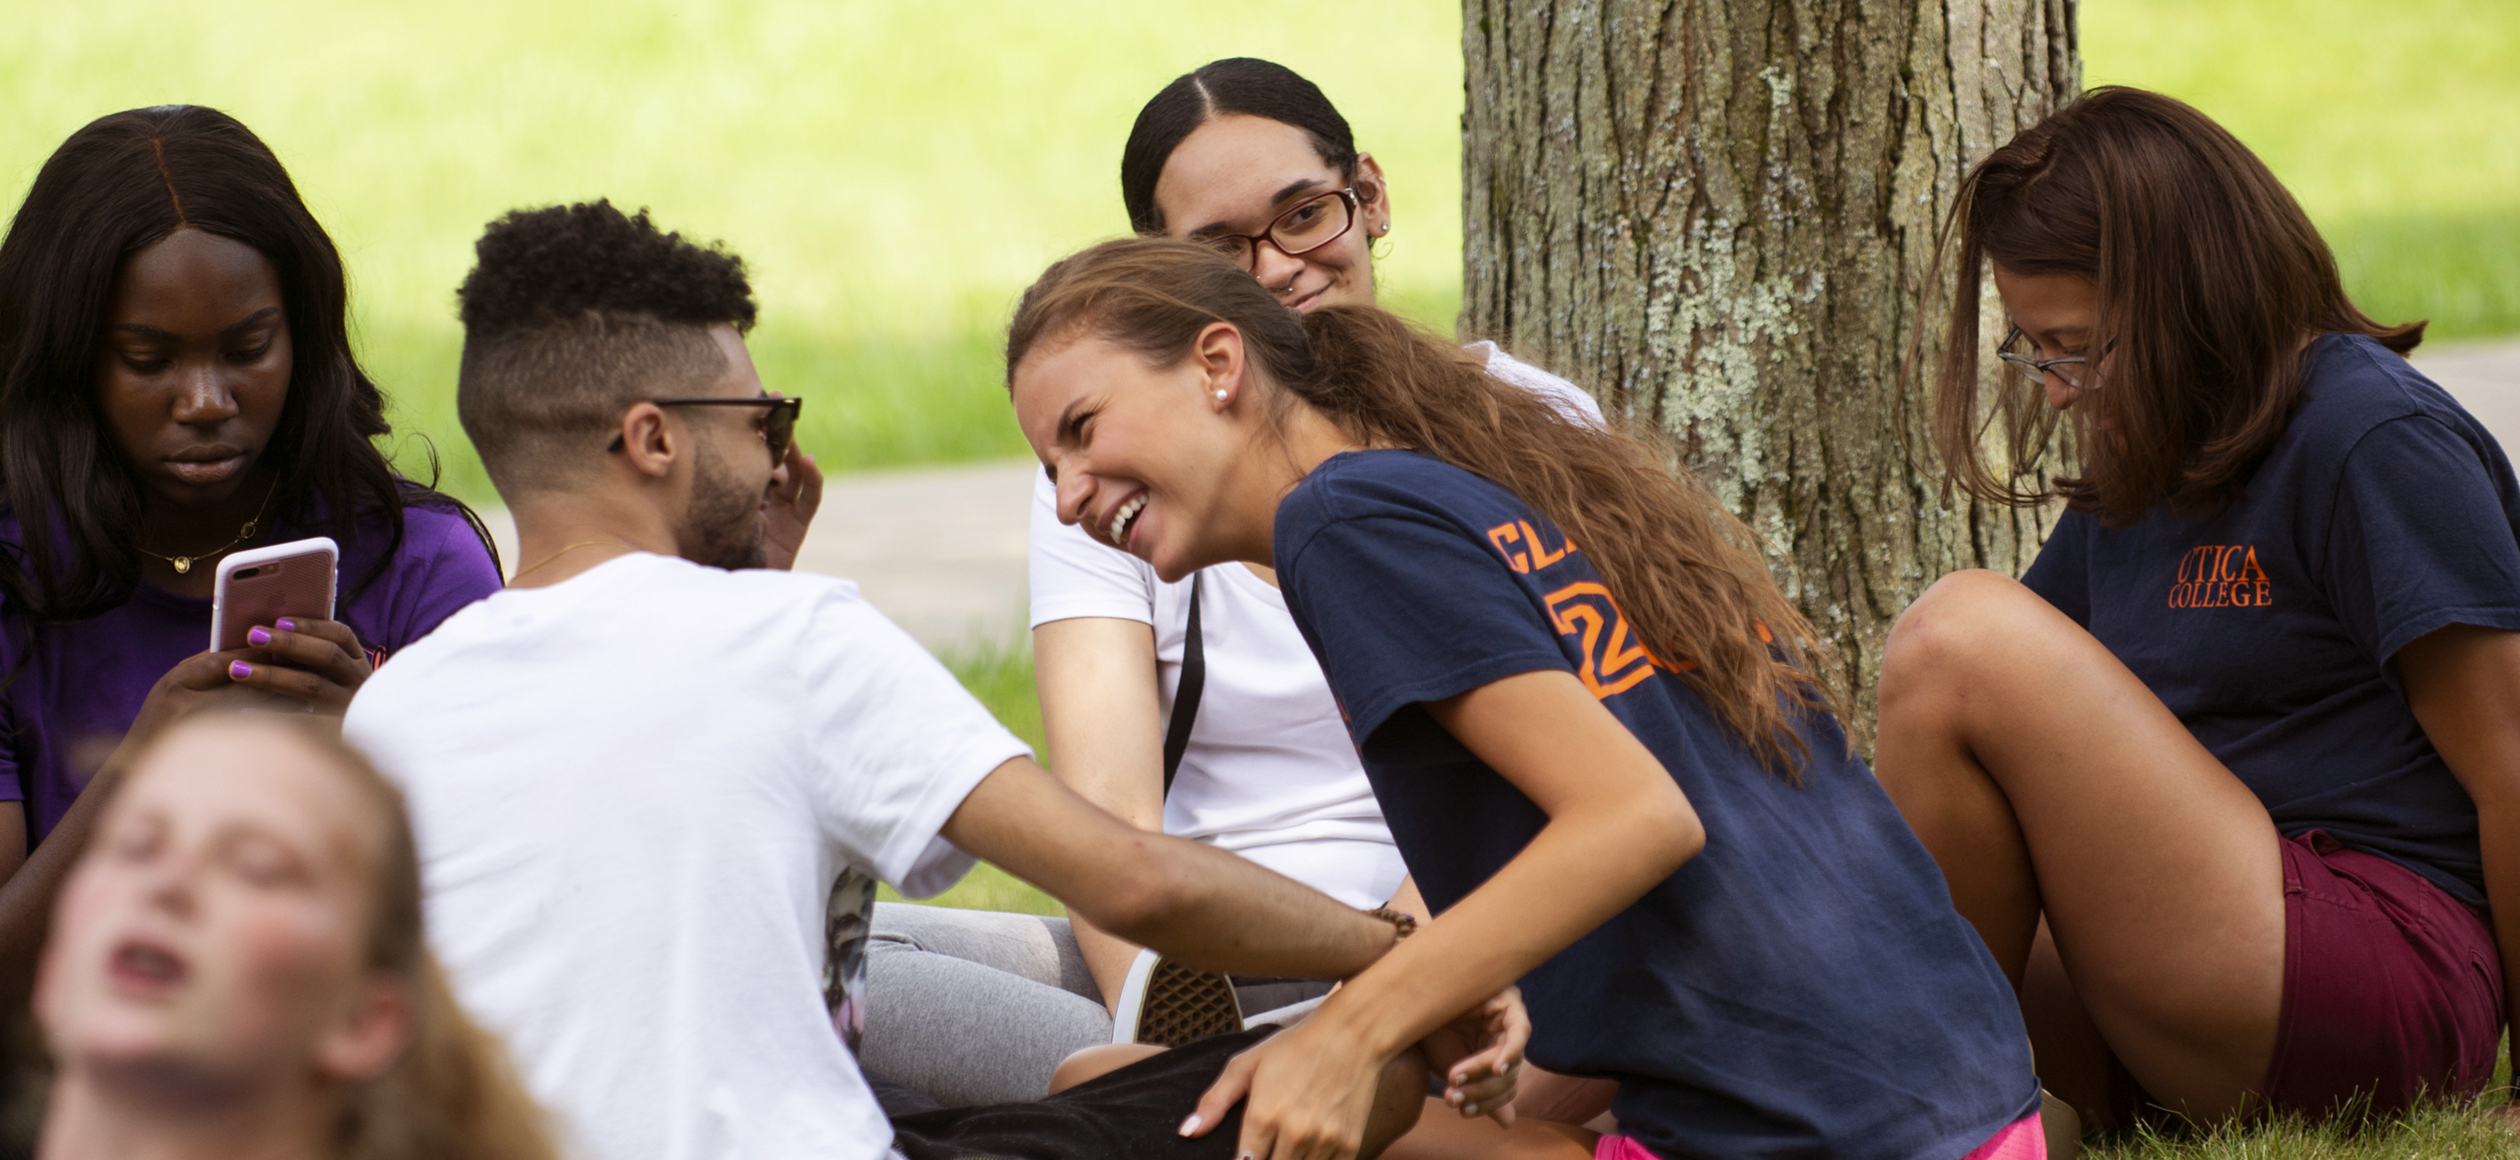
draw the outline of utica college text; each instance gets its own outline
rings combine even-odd
[[[2180,561],[2176,581],[2168,593],[2169,608],[2265,607],[2271,603],[2271,581],[2258,562],[2252,545],[2201,545],[2190,550]]]

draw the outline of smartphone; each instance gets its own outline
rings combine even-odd
[[[210,651],[221,651],[249,647],[247,634],[255,625],[271,625],[279,618],[332,619],[335,598],[338,546],[331,538],[318,536],[244,551],[223,558],[216,573]]]

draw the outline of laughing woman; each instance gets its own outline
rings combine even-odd
[[[1808,664],[1809,627],[1773,584],[1740,524],[1636,441],[1579,421],[1493,375],[1482,360],[1368,306],[1289,311],[1238,265],[1199,245],[1148,239],[1106,243],[1056,264],[1027,292],[1010,332],[1008,360],[1017,419],[1057,483],[1060,518],[1104,529],[1167,582],[1227,561],[1274,564],[1294,620],[1326,676],[1397,843],[1436,918],[1294,1027],[1238,1058],[1197,1110],[1196,1133],[1248,1092],[1239,1146],[1257,1158],[1351,1155],[1377,1067],[1452,1012],[1519,979],[1534,1025],[1527,1056],[1541,1067],[1616,1080],[1616,1136],[1559,1128],[1514,1142],[1528,1155],[1648,1158],[1826,1155],[1857,1158],[2040,1155],[2038,1097],[2020,1021],[1995,963],[1953,910],[1937,869],[1848,745]]]
[[[273,153],[242,124],[207,107],[167,106],[108,115],[73,134],[42,167],[0,246],[0,675],[0,1003],[24,994],[53,895],[127,761],[162,725],[211,700],[339,715],[377,658],[422,636],[452,611],[499,588],[497,563],[471,514],[452,499],[398,478],[371,440],[388,433],[382,395],[351,357],[342,262]],[[217,560],[238,549],[322,534],[341,545],[338,618],[259,625],[251,649],[205,651]]]
[[[2069,509],[2021,582],[1983,571],[1945,577],[1902,616],[1884,658],[1877,756],[1882,780],[1944,870],[1956,901],[2014,980],[2050,1089],[2103,1124],[2155,1102],[2209,1121],[2264,1108],[2321,1115],[2359,1093],[2384,1114],[2429,1094],[2473,1095],[2493,1072],[2511,954],[2520,943],[2520,484],[2491,434],[2405,361],[2423,327],[2375,324],[2344,295],[2331,254],[2297,204],[2244,145],[2191,107],[2150,92],[2097,89],[1997,150],[1967,178],[1953,221],[1954,275],[1935,426],[1953,479],[1981,499],[2030,505],[2061,496]],[[1982,332],[2016,372],[1992,401],[1979,388]],[[1980,445],[1990,403],[2010,438],[2009,473],[1991,468]],[[2076,461],[2042,476],[2039,453],[2060,421]],[[1980,278],[1990,269],[2008,319],[1980,330]]]
[[[1030,530],[1031,620],[1050,767],[1088,800],[1135,825],[1217,845],[1355,906],[1423,912],[1316,662],[1298,634],[1267,562],[1228,562],[1167,581],[1113,545],[1107,530],[1061,525],[1053,485],[1037,480]],[[1235,1012],[1256,1016],[1326,993],[1328,982],[1244,979],[1238,989],[1128,986],[1132,968],[1152,970],[1136,945],[1067,919],[878,904],[872,945],[866,1062],[878,1074],[953,1104],[1038,1098],[1064,1055],[1111,1039],[1117,1010],[1125,1037],[1161,1042]],[[1177,77],[1143,106],[1120,155],[1120,201],[1135,232],[1202,242],[1229,256],[1276,299],[1295,311],[1376,303],[1374,248],[1396,225],[1389,180],[1373,156],[1359,149],[1346,119],[1313,82],[1272,61],[1231,57]],[[1467,347],[1496,374],[1598,423],[1599,407],[1577,387],[1480,342]],[[1558,1084],[1559,1098],[1526,1103],[1581,1122],[1598,1113],[1598,1103]]]

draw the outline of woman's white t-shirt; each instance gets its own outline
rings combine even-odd
[[[1195,724],[1164,810],[1164,831],[1230,850],[1352,905],[1369,908],[1387,903],[1406,873],[1323,675],[1275,587],[1238,562],[1198,572],[1206,677]],[[1164,584],[1148,564],[1058,521],[1054,485],[1037,477],[1030,526],[1031,625],[1082,617],[1105,617],[1145,622],[1155,629],[1161,703],[1167,723],[1181,673],[1192,579]],[[1599,406],[1574,385],[1481,342],[1466,348],[1485,357],[1491,375],[1554,401],[1567,415],[1601,423]]]

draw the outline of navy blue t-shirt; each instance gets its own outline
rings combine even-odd
[[[1374,451],[1333,456],[1292,491],[1275,516],[1275,560],[1291,613],[1323,665],[1400,850],[1429,904],[1440,914],[1520,852],[1549,820],[1539,807],[1435,724],[1422,706],[1530,670],[1574,672],[1668,769],[1704,823],[1706,849],[1642,898],[1520,980],[1535,1024],[1528,1056],[1550,1070],[1619,1080],[1614,1110],[1622,1129],[1665,1158],[1835,1155],[1839,1158],[1961,1156],[2035,1108],[2039,1098],[2015,1001],[1994,960],[1954,909],[1939,871],[1830,718],[1813,719],[1802,732],[1814,758],[1799,788],[1764,770],[1681,679],[1648,656],[1585,557],[1537,511],[1487,480],[1412,452]]]
[[[2413,869],[2473,907],[2485,902],[2474,804],[2432,746],[2404,699],[2394,658],[2405,644],[2451,623],[2520,631],[2520,485],[2497,441],[2443,390],[2368,337],[2328,335],[2312,346],[2304,399],[2275,444],[2245,482],[2244,500],[2186,520],[2159,509],[2127,528],[2111,529],[2084,512],[2065,515],[2022,582],[2090,631],[2164,702],[2202,744],[2254,792],[2287,838],[2315,829]]]

